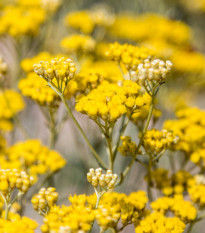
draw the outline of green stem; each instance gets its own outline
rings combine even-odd
[[[49,106],[50,120],[50,141],[49,145],[50,143],[50,147],[52,150],[55,146],[56,141],[57,137],[57,131],[56,126],[55,115],[54,117],[55,113]]]
[[[86,135],[76,119],[73,114],[64,97],[63,94],[60,94],[60,97],[65,106],[67,111],[69,115],[72,119],[77,127],[81,133],[88,146],[92,152],[99,165],[104,169],[107,170],[107,166],[97,153],[93,147],[90,143]]]

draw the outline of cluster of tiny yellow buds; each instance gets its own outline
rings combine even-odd
[[[144,47],[139,47],[127,44],[121,45],[119,43],[115,42],[115,43],[110,45],[110,49],[109,50],[106,54],[108,58],[119,63],[121,63],[125,66],[127,70],[136,70],[139,64],[149,57],[150,57],[151,51],[148,49]]]
[[[140,85],[145,85],[145,81],[149,81],[157,83],[164,81],[168,73],[171,70],[172,64],[168,59],[165,63],[163,60],[157,59],[154,60],[146,59],[145,58],[144,62],[139,64],[137,70],[138,71],[133,71],[131,74],[132,78],[137,81]]]
[[[27,192],[29,188],[30,188],[34,181],[33,177],[29,176],[26,172],[17,170],[18,169],[7,169],[5,170],[1,169],[0,172],[0,192],[5,196],[10,193],[16,188],[22,193],[23,193]]]
[[[167,213],[165,212],[170,211],[174,213],[176,217],[178,217],[185,223],[193,221],[196,217],[197,213],[197,211],[193,204],[191,202],[184,200],[182,195],[176,195],[173,197],[161,197],[159,198],[155,201],[151,203],[151,207],[156,211],[158,211],[162,213]],[[183,205],[183,209],[182,207]]]
[[[6,73],[7,71],[7,65],[3,60],[1,56],[0,57],[0,82],[2,78]]]
[[[109,190],[113,188],[116,182],[118,177],[117,174],[113,174],[111,170],[107,170],[106,174],[103,174],[102,172],[102,168],[95,169],[91,168],[87,174],[87,179],[89,183],[91,183],[94,188],[97,189],[98,186],[100,190]]]
[[[131,141],[131,137],[127,136],[121,136],[122,145],[118,148],[119,152],[124,156],[134,156],[136,153],[137,147],[135,142]]]
[[[54,191],[56,190],[56,189],[52,187],[48,187],[50,188],[41,188],[38,194],[34,195],[32,198],[31,202],[33,205],[34,210],[38,211],[40,214],[44,214],[48,213],[48,212],[52,206],[54,206],[58,199],[58,193]]]
[[[46,80],[46,81],[50,82],[54,79],[56,79],[58,81],[65,81],[65,82],[74,77],[76,71],[76,67],[72,60],[64,57],[56,57],[48,61],[42,61],[38,63],[33,65],[35,73]]]
[[[177,139],[173,136],[172,132],[168,132],[165,128],[161,131],[155,130],[157,129],[153,129],[147,131],[144,137],[144,146],[145,150],[149,153],[157,154],[169,148],[172,144],[173,143],[175,143]]]

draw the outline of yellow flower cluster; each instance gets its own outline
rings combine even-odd
[[[75,102],[77,102],[75,107],[77,111],[79,111],[84,114],[87,114],[91,118],[95,120],[98,117],[105,121],[114,122],[121,116],[129,111],[131,112],[138,108],[136,104],[137,99],[139,92],[140,87],[135,83],[131,81],[125,80],[122,84],[122,86],[115,84],[104,82],[95,89],[90,92],[87,96],[83,95],[78,97]]]
[[[85,195],[81,195],[76,197],[70,198],[72,204],[69,206],[62,206],[61,208],[58,206],[53,206],[45,217],[44,219],[44,223],[41,227],[41,231],[44,233],[61,232],[72,232],[70,233],[79,232],[88,232],[90,229],[93,222],[95,218],[95,215],[93,207],[88,203],[87,203],[89,199]]]
[[[122,145],[120,147],[119,145],[118,151],[124,156],[135,156],[136,154],[137,147],[136,143],[132,141],[130,136],[121,136]]]
[[[62,93],[63,92],[63,88],[65,89],[69,80],[73,79],[75,74],[76,68],[75,64],[73,63],[71,59],[68,59],[64,57],[56,57],[48,61],[42,61],[38,63],[33,65],[34,69],[34,72],[42,78],[46,80],[48,83],[52,82],[52,86],[56,84],[53,83],[57,83],[57,89],[61,89]]]
[[[172,144],[176,141],[174,135],[173,137],[173,133],[168,131],[165,129],[164,129],[161,131],[154,129],[150,130],[147,130],[144,137],[144,141],[143,144],[145,149],[148,154],[152,154],[156,155],[166,150],[171,147]]]
[[[9,169],[3,170],[5,169],[0,169],[0,192],[5,196],[9,195],[16,187],[21,193],[25,193],[32,185],[34,181],[33,177],[30,176],[26,174],[26,172],[15,169]]]
[[[26,78],[20,80],[18,84],[18,87],[24,96],[28,97],[39,103],[41,105],[56,105],[57,102],[59,102],[59,98],[56,92],[54,92],[51,88],[47,86],[47,82],[43,79],[33,72],[30,72],[27,76]]]
[[[159,198],[155,201],[151,203],[151,207],[155,210],[161,212],[165,214],[168,210],[169,211],[173,212],[175,216],[180,218],[182,221],[186,223],[195,220],[197,213],[197,211],[195,207],[190,202],[183,199],[183,196],[179,195],[178,195],[174,197],[161,197]]]
[[[3,77],[7,72],[7,64],[4,62],[2,57],[0,55],[0,80],[1,82]]]
[[[189,195],[191,199],[194,203],[198,204],[200,208],[203,208],[205,205],[205,195],[204,197],[205,189],[205,179],[204,175],[195,175],[194,178],[190,179],[188,185],[189,185],[188,190]]]
[[[201,147],[204,141],[205,135],[205,111],[195,108],[186,107],[186,108],[179,109],[176,113],[176,115],[178,119],[165,121],[164,126],[164,128],[170,131],[174,131],[173,132],[174,135],[179,137],[179,141],[175,144],[174,148],[177,150],[181,150],[187,153],[189,153],[196,150],[196,149]],[[196,152],[197,160],[196,158],[197,161],[199,157],[197,153]],[[193,155],[192,158],[194,162],[194,155]]]
[[[39,140],[32,139],[34,140],[28,140],[24,142],[19,142],[7,149],[6,153],[0,156],[0,160],[1,168],[7,169],[8,168],[13,168],[24,169],[30,174],[35,177],[41,174],[50,173],[51,173],[55,172],[65,166],[66,161],[62,157],[59,153],[53,150],[49,150],[46,146],[43,146]]]
[[[23,110],[25,105],[23,100],[20,94],[17,92],[11,89],[8,89],[3,92],[0,92],[0,129],[6,131],[11,130],[13,126],[11,119],[18,113]]]
[[[14,37],[23,36],[27,35],[30,36],[34,36],[39,32],[39,28],[40,26],[45,20],[46,15],[44,10],[40,8],[32,8],[34,7],[27,8],[20,6],[7,6],[3,9],[2,13],[2,17],[0,19],[1,28],[0,29],[0,34],[8,34]]]
[[[190,160],[194,163],[204,168],[205,166],[205,143],[204,143],[200,146],[203,148],[199,148],[194,151],[190,156]]]
[[[22,233],[26,233],[24,232],[30,233],[34,233],[34,230],[37,228],[38,224],[34,221],[28,218],[29,217],[24,217],[20,218],[19,216],[19,218],[13,221],[1,219],[0,217],[0,233],[17,233],[15,232]]]
[[[145,219],[141,220],[138,224],[135,229],[135,233],[178,233],[183,233],[185,228],[185,225],[179,218],[175,217],[165,217],[162,213],[156,212],[157,213],[154,212],[145,217]]]
[[[99,9],[94,9],[93,11],[89,11],[87,10],[74,12],[70,13],[66,16],[65,21],[66,25],[78,30],[86,34],[91,34],[97,26],[108,27],[113,23],[114,19],[113,15],[106,10],[102,8],[97,8]]]
[[[103,190],[107,191],[113,189],[118,177],[117,174],[113,174],[111,170],[107,170],[105,174],[102,173],[102,168],[95,169],[91,168],[87,174],[87,178],[88,182],[92,184],[92,185],[95,189],[100,191]]]
[[[73,34],[73,35],[66,37],[62,39],[61,44],[62,48],[63,48],[69,53],[74,53],[78,55],[90,53],[94,51],[96,44],[95,40],[90,36],[86,35],[77,34]]]
[[[115,22],[111,28],[111,32],[115,35],[122,38],[129,39],[136,41],[146,41],[153,40],[164,41],[172,44],[181,45],[186,45],[190,40],[191,34],[190,29],[187,25],[182,22],[169,19],[160,15],[148,13],[149,14],[143,14],[138,16],[122,15],[117,16]]]
[[[47,214],[50,210],[51,207],[55,205],[58,199],[58,193],[54,191],[56,190],[56,189],[52,187],[48,187],[50,188],[41,188],[39,192],[32,197],[31,202],[33,205],[34,210],[36,210],[39,214],[43,215]]]
[[[112,44],[110,44],[110,47],[106,54],[109,59],[117,62],[121,65],[124,65],[127,70],[136,70],[139,64],[143,62],[144,59],[146,59],[152,55],[152,52],[148,49],[144,47],[139,47],[128,44],[124,44],[122,45],[116,42]]]
[[[137,223],[146,213],[145,207],[147,202],[147,198],[145,192],[141,191],[138,192],[132,193],[128,196],[124,194],[116,193],[115,192],[111,193],[107,193],[101,198],[100,203],[96,211],[96,219],[100,227],[102,232],[103,232],[109,228],[113,228],[116,230],[120,219],[123,226],[127,226],[128,224]]]
[[[151,173],[152,181],[152,185],[163,192],[164,195],[169,196],[175,194],[183,194],[184,191],[187,191],[189,181],[192,177],[192,176],[189,172],[182,170],[180,170],[175,173],[170,177],[169,174],[168,170],[161,168],[160,168],[153,170]]]

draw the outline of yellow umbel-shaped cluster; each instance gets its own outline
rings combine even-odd
[[[0,156],[1,169],[2,168],[6,169],[9,168],[13,168],[24,169],[31,175],[35,178],[39,175],[44,174],[50,174],[58,170],[64,166],[65,166],[66,162],[64,158],[57,152],[53,150],[49,150],[46,146],[43,146],[39,140],[31,139],[33,140],[28,140],[23,142],[19,142],[8,148],[4,154]]]
[[[114,186],[116,182],[118,177],[117,174],[113,174],[111,170],[107,170],[106,174],[103,174],[102,172],[102,168],[95,169],[91,168],[87,174],[87,178],[88,182],[92,184],[92,185],[96,190],[99,189],[99,191],[104,190],[106,191],[112,189]]]
[[[151,207],[155,210],[163,213],[167,213],[169,211],[173,212],[175,216],[179,218],[184,222],[186,223],[195,220],[197,213],[197,211],[195,207],[190,202],[183,199],[183,196],[179,195],[178,195],[174,197],[163,197],[159,198],[155,201],[151,203]],[[183,205],[183,209],[182,207]]]
[[[57,85],[58,89],[62,88],[63,82],[65,82],[67,84],[68,81],[74,77],[76,69],[75,63],[73,63],[71,59],[68,59],[64,57],[56,57],[48,61],[42,61],[38,63],[33,65],[35,73],[46,80],[48,82],[56,82],[58,86]]]
[[[118,148],[119,152],[124,156],[135,156],[137,150],[137,146],[135,142],[132,141],[130,136],[121,136],[122,145]]]
[[[179,218],[175,217],[167,217],[162,214],[163,213],[158,212],[156,213],[152,213],[145,217],[145,219],[141,220],[137,225],[135,229],[135,233],[168,233],[166,232],[175,233],[183,233],[185,228],[185,225]]]
[[[23,193],[27,192],[29,188],[30,188],[34,181],[33,177],[28,175],[26,172],[15,169],[9,169],[3,170],[5,169],[0,169],[0,192],[5,196],[6,196],[10,193],[16,188],[22,193]]]
[[[139,47],[128,44],[124,44],[122,45],[116,42],[115,43],[110,45],[110,49],[108,50],[106,54],[108,58],[119,63],[120,64],[124,65],[127,70],[136,70],[139,64],[152,55],[152,52],[148,49],[144,47]]]
[[[125,80],[121,85],[104,82],[95,89],[90,92],[87,96],[85,95],[79,96],[76,101],[77,101],[76,106],[76,110],[82,112],[80,113],[86,114],[94,120],[98,117],[105,121],[114,122],[120,117],[124,114],[128,112],[133,112],[137,108],[136,103],[139,92],[140,86],[137,84],[129,80]]]
[[[54,191],[56,190],[56,189],[52,187],[48,187],[50,188],[41,188],[39,192],[33,196],[31,202],[33,205],[34,210],[36,210],[39,214],[43,215],[47,214],[50,210],[51,207],[54,206],[58,199],[58,193]]]
[[[144,137],[144,142],[143,144],[145,149],[147,153],[154,154],[158,154],[163,151],[167,149],[177,140],[173,135],[173,133],[168,131],[164,129],[161,131],[154,129],[147,131]]]

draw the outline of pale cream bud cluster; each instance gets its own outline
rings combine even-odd
[[[60,80],[65,82],[68,80],[74,78],[75,73],[76,71],[76,67],[72,60],[64,57],[57,57],[55,58],[54,58],[49,61],[41,61],[38,63],[33,65],[35,73],[46,80],[46,81],[51,82],[54,78],[58,83]]]
[[[167,60],[168,61],[164,61],[159,59],[149,60],[151,59],[145,59],[144,62],[139,64],[136,73],[134,70],[131,74],[134,79],[141,85],[144,85],[146,80],[148,81],[152,81],[155,83],[159,83],[164,81],[167,75],[171,69],[172,65],[171,61]]]
[[[111,170],[107,170],[106,174],[103,174],[102,172],[102,168],[99,168],[95,169],[91,168],[87,174],[87,178],[88,182],[92,184],[93,187],[97,189],[99,187],[100,190],[109,190],[113,188],[116,182],[118,177],[117,174],[113,174]]]
[[[34,195],[32,198],[31,202],[33,205],[34,210],[35,210],[42,214],[47,214],[51,207],[56,204],[56,203],[58,199],[58,193],[57,193],[55,188],[51,187],[47,188],[41,188],[38,194]]]
[[[8,68],[6,63],[4,62],[2,57],[0,57],[0,81],[6,73],[7,72],[7,68]]]
[[[28,190],[34,182],[34,181],[33,177],[29,176],[26,172],[17,170],[18,169],[5,169],[7,170],[0,169],[0,192],[5,196],[9,194],[16,188],[22,193],[24,193],[28,191]]]
[[[200,174],[198,174],[194,176],[196,183],[199,184],[205,185],[205,176]]]

